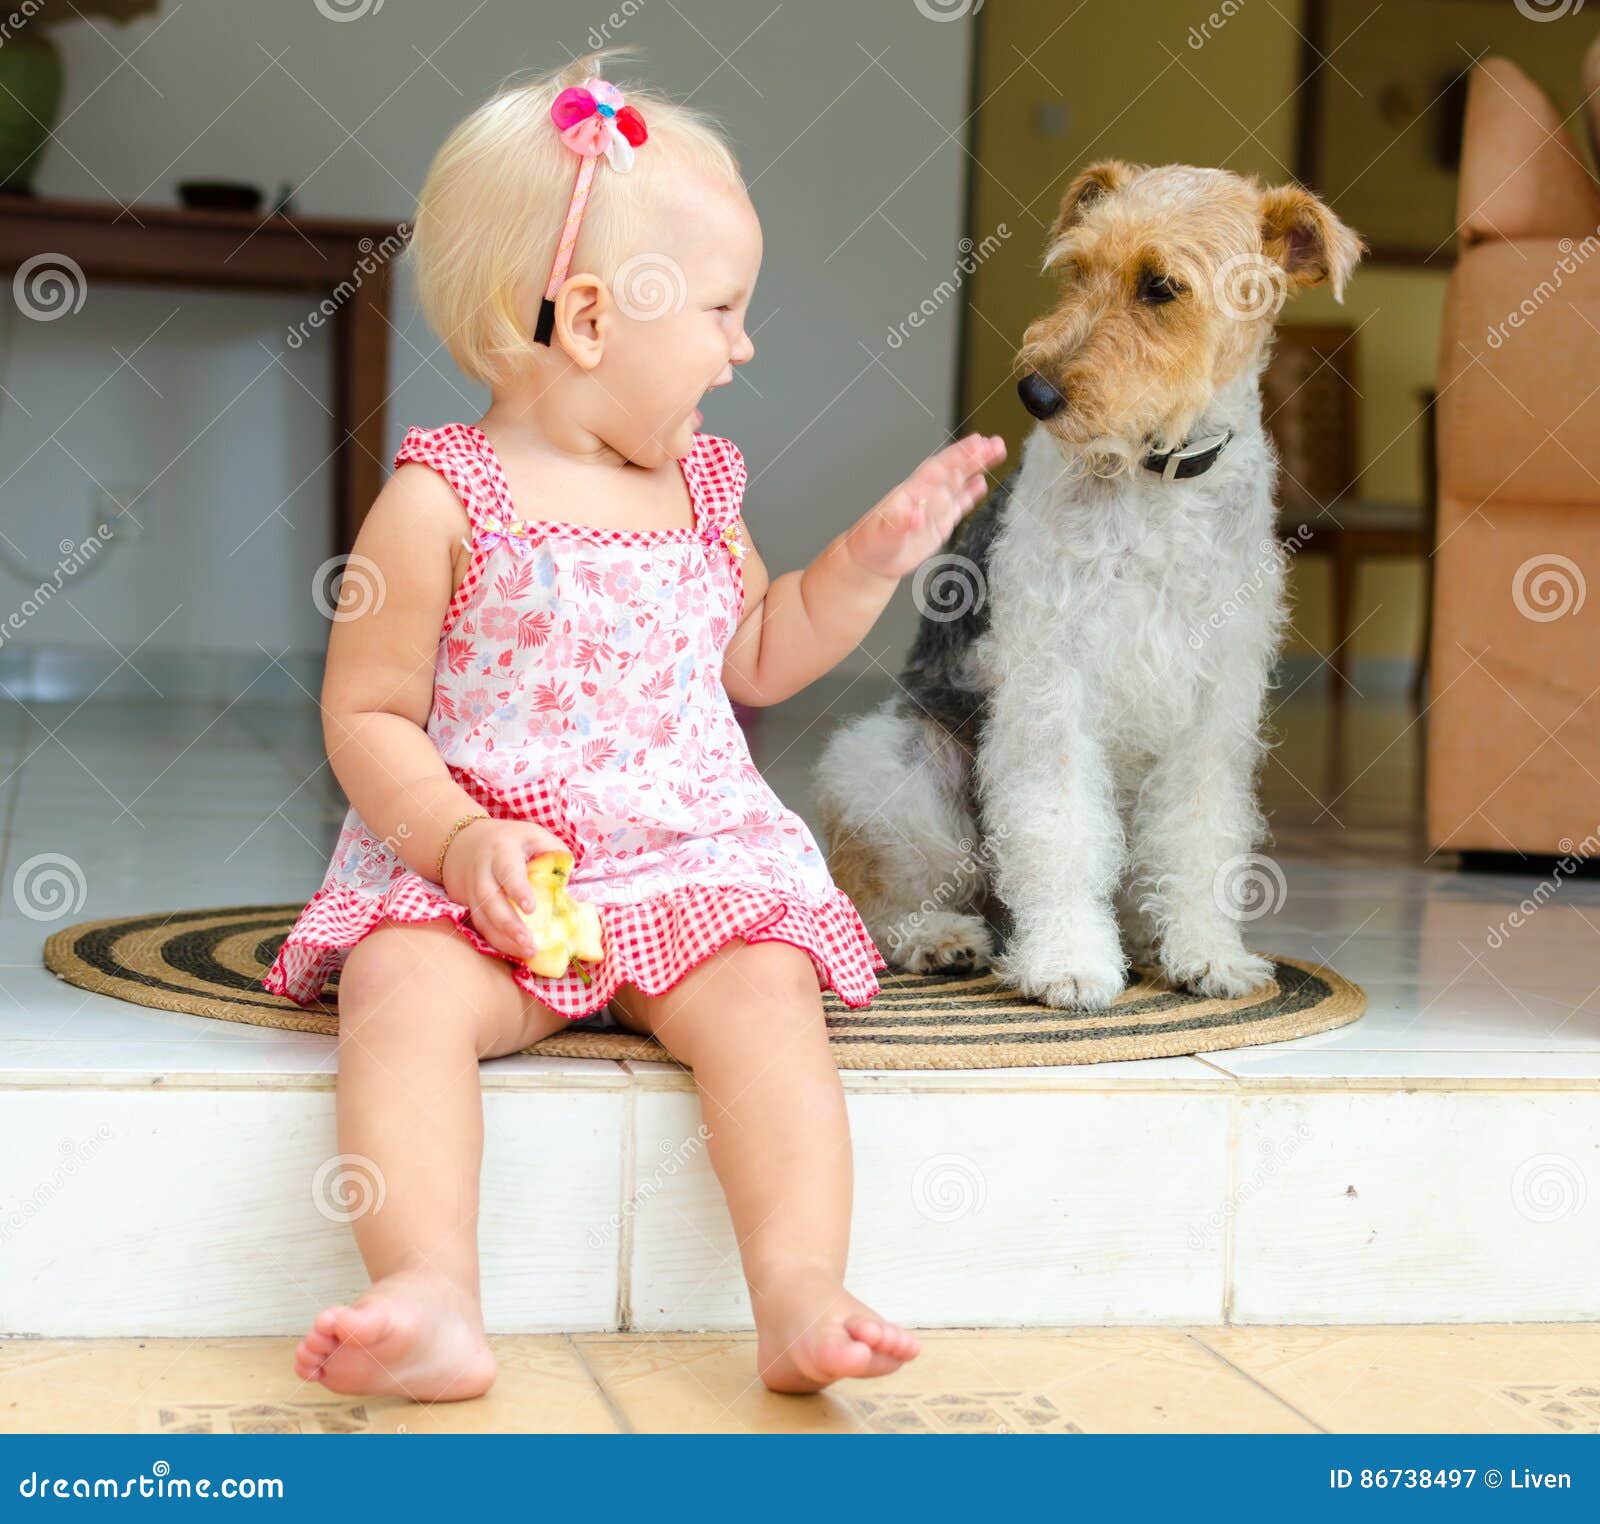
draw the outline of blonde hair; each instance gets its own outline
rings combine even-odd
[[[552,263],[579,161],[550,120],[550,108],[559,91],[593,76],[609,77],[605,62],[620,56],[613,51],[585,55],[559,71],[503,88],[455,127],[437,152],[422,187],[404,262],[411,271],[422,311],[464,375],[489,386],[531,355],[548,352],[532,343],[531,327]],[[572,269],[609,279],[639,233],[652,184],[672,173],[695,169],[743,187],[737,160],[722,133],[708,117],[651,90],[614,81],[645,119],[648,135],[628,174],[616,174],[602,161],[584,214]],[[530,282],[533,286],[533,310],[525,310]]]

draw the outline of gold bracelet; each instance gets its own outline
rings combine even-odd
[[[481,813],[464,815],[452,825],[439,852],[436,864],[435,881],[443,885],[443,867],[446,852],[457,834],[465,827],[478,820],[491,818],[488,813]]]

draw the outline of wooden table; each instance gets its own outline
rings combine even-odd
[[[335,554],[349,550],[361,521],[386,477],[385,424],[389,338],[389,265],[408,235],[404,225],[286,215],[138,205],[124,208],[112,202],[0,195],[0,269],[15,270],[38,253],[65,255],[77,263],[88,280],[303,294],[306,298],[305,338],[326,327],[332,338],[332,376],[334,491],[331,537]]]

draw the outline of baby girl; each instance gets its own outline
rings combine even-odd
[[[1005,453],[1000,439],[970,436],[930,457],[802,570],[771,578],[741,519],[746,466],[732,443],[700,432],[700,401],[755,355],[746,320],[762,254],[762,231],[729,146],[704,119],[667,99],[606,84],[593,57],[566,76],[504,90],[456,127],[422,187],[409,254],[422,307],[463,373],[489,387],[492,402],[479,422],[410,429],[353,548],[371,598],[333,623],[321,704],[330,765],[352,804],[323,885],[300,916],[264,983],[304,1004],[339,972],[338,1146],[381,1171],[387,1197],[353,1226],[372,1284],[353,1304],[324,1309],[296,1349],[297,1373],[337,1391],[448,1401],[482,1394],[496,1376],[480,1313],[476,1229],[482,1137],[478,1060],[514,1053],[603,1007],[693,1068],[712,1162],[730,1208],[758,1331],[758,1371],[773,1391],[812,1392],[839,1378],[887,1375],[918,1353],[918,1340],[844,1289],[853,1174],[844,1099],[824,1028],[821,987],[860,1007],[874,996],[883,960],[803,823],[762,782],[729,703],[776,704],[830,670],[865,637],[901,579],[941,545]],[[603,956],[558,976],[531,972],[529,859],[552,850],[573,855],[570,894],[597,907]],[[647,265],[662,280],[650,305],[630,298],[629,275]]]

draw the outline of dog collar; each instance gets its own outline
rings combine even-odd
[[[1227,430],[1220,434],[1187,444],[1171,451],[1146,455],[1142,463],[1145,468],[1159,473],[1165,481],[1189,478],[1204,474],[1211,468],[1232,438],[1232,430]]]

